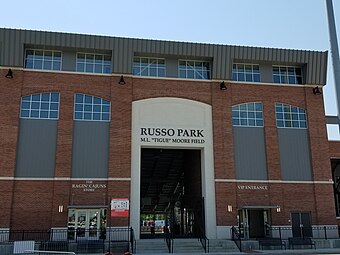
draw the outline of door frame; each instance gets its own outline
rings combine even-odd
[[[73,208],[68,210],[68,220],[69,238],[73,240],[97,240],[100,238],[101,232],[101,211],[107,209],[105,208]],[[97,213],[96,218],[96,223],[97,221],[96,227],[95,229],[91,229],[90,224],[91,220],[90,219],[92,213]],[[85,222],[85,226],[84,227],[78,226],[81,224],[79,220],[80,215],[78,214],[83,213],[85,214],[81,217],[85,217],[84,222]],[[69,221],[70,219],[70,212],[74,210],[74,221]],[[84,231],[84,235],[80,235],[79,233],[82,229]],[[106,221],[105,226],[106,227],[107,226],[107,222]],[[104,211],[105,215],[107,213]],[[70,234],[73,232],[72,236]],[[94,234],[96,235],[91,235]]]

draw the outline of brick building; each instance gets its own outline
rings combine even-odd
[[[111,226],[132,226],[138,240],[148,228],[150,223],[168,227],[176,236],[195,235],[204,231],[208,238],[229,238],[231,226],[239,226],[246,238],[266,237],[266,225],[293,227],[288,235],[299,236],[302,224],[306,234],[313,235],[312,226],[337,226],[337,205],[333,199],[338,195],[332,181],[336,176],[340,148],[337,142],[328,142],[327,137],[323,98],[318,92],[326,82],[327,52],[162,41],[10,29],[0,29],[0,127],[0,199],[2,206],[0,213],[0,229],[71,229],[93,229],[86,234],[99,237],[101,229]],[[112,199],[130,200],[130,217],[110,217],[110,206]]]

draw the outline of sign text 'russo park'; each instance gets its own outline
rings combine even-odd
[[[144,143],[163,143],[186,144],[204,144],[205,142],[204,133],[204,129],[193,129],[171,128],[147,127],[140,128],[141,142]]]

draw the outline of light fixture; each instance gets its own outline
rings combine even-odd
[[[282,212],[281,211],[281,210],[280,206],[277,206],[276,211],[278,213]]]
[[[227,205],[227,210],[228,212],[232,212],[233,210],[232,205]]]
[[[63,207],[64,209],[63,205],[59,205],[58,208],[58,212],[61,213],[63,212]]]
[[[118,84],[123,85],[127,84],[126,83],[124,79],[123,75],[121,75],[120,79],[118,83]]]
[[[317,95],[321,95],[322,93],[321,88],[320,90],[319,86],[317,86],[313,88],[313,94]]]
[[[226,90],[227,88],[227,86],[226,86],[224,81],[223,80],[220,84],[220,90]]]
[[[10,68],[5,76],[7,78],[13,78],[13,72]]]

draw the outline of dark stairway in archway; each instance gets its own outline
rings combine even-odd
[[[182,237],[197,237],[199,233],[204,232],[204,221],[201,185],[201,150],[172,149],[156,149],[142,148],[141,153],[141,189],[140,193],[141,205],[141,238],[146,238],[163,237],[164,231],[169,231],[173,237],[177,238]]]

